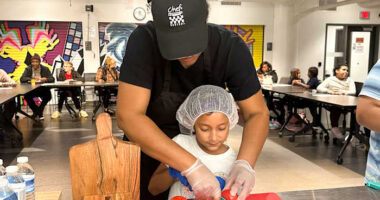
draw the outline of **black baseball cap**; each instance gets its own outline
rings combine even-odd
[[[155,27],[159,49],[162,55],[165,59],[172,60],[193,55],[201,52],[206,49],[208,42],[208,29],[207,22],[208,8],[206,0],[152,0],[152,8],[153,22]]]

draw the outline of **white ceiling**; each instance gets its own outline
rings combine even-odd
[[[319,0],[208,0],[211,1],[231,1],[250,2],[258,2],[276,4],[295,5],[301,6],[302,8],[302,5],[314,5],[319,7]],[[360,6],[365,7],[371,8],[376,7],[380,7],[380,0],[337,0],[337,3],[331,3],[327,5],[332,6],[337,6],[351,4],[358,3]],[[329,0],[325,0],[323,1],[327,1]]]
[[[353,4],[357,4],[362,7],[365,8],[380,8],[380,0],[337,0],[337,2],[329,3],[328,4],[329,0],[325,0],[323,1],[328,2],[324,5],[319,5],[320,0],[207,0],[209,1],[213,1],[246,2],[257,2],[273,4],[280,4],[289,6],[293,6],[294,10],[294,14],[301,17],[302,16],[306,15],[315,11],[322,10],[333,9],[338,7],[341,6]]]

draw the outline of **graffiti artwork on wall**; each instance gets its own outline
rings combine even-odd
[[[75,22],[44,22],[22,21],[0,21],[0,68],[6,71],[14,80],[18,81],[26,67],[30,64],[30,57],[36,53],[40,55],[42,59],[41,64],[48,67],[54,73],[55,69],[62,67],[64,61],[72,61],[75,69],[82,74],[84,70],[82,43],[82,24]]]
[[[260,65],[263,60],[263,53],[264,31],[264,26],[260,25],[225,25],[226,28],[238,34],[244,41],[247,45],[251,53],[256,68],[259,68]]]
[[[137,26],[136,24],[124,23],[99,23],[98,27],[99,27],[100,56],[100,63],[104,65],[105,57],[109,56],[117,60],[117,66],[120,67],[124,56],[127,43],[128,39],[130,35]],[[264,26],[260,25],[225,25],[226,28],[238,34],[244,41],[247,45],[250,51],[255,64],[255,67],[259,67],[263,59],[263,52],[264,30]]]
[[[103,65],[105,61],[106,55],[116,60],[118,70],[122,62],[126,48],[127,42],[130,36],[133,31],[137,26],[136,24],[126,23],[99,23],[98,28],[99,26],[100,60],[101,65]]]

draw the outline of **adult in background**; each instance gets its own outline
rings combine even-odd
[[[0,105],[0,127],[1,129],[9,127],[9,124],[12,120],[16,112],[16,106],[15,99],[12,99]],[[0,88],[1,86],[5,87],[12,86],[16,86],[16,82],[2,69],[0,69]],[[0,133],[0,137],[2,137],[3,134]]]
[[[33,79],[38,83],[49,83],[54,82],[54,78],[48,68],[40,64],[41,60],[40,56],[38,54],[34,54],[31,59],[31,64],[25,70],[20,79],[20,83],[29,83]],[[25,99],[29,107],[32,109],[33,113],[32,118],[38,121],[44,119],[43,111],[46,105],[51,99],[51,94],[49,88],[42,87],[38,87],[38,88],[24,95],[24,99]],[[38,107],[33,99],[37,97],[42,99],[41,103]]]
[[[113,83],[118,81],[119,79],[119,72],[116,68],[116,60],[112,59],[111,57],[107,57],[104,66],[100,67],[97,72],[96,77],[96,81],[102,83]],[[97,87],[99,94],[103,99],[102,98],[104,108],[104,112],[106,112],[111,115],[115,114],[113,110],[109,109],[109,99],[111,98],[111,94],[117,94],[117,88],[113,87]]]
[[[117,121],[119,126],[130,140],[140,145],[143,150],[141,168],[141,199],[168,199],[167,193],[158,197],[152,197],[147,188],[150,178],[160,162],[170,165],[185,175],[198,199],[220,199],[221,193],[219,183],[213,174],[198,160],[191,154],[170,139],[180,133],[179,127],[175,117],[178,107],[192,90],[199,86],[209,84],[228,88],[234,97],[243,114],[245,123],[240,151],[228,177],[225,189],[230,189],[233,196],[241,188],[239,199],[244,199],[254,186],[255,178],[253,170],[266,138],[268,130],[269,113],[262,97],[261,89],[250,52],[243,40],[236,34],[226,29],[222,26],[207,23],[208,7],[206,0],[152,0],[152,7],[153,22],[148,23],[138,26],[130,36],[128,42],[126,52],[121,69],[117,107]]]
[[[88,115],[85,111],[81,109],[81,105],[79,97],[80,97],[81,93],[81,88],[79,87],[68,87],[66,88],[59,88],[58,110],[52,114],[51,118],[55,119],[60,117],[62,110],[64,101],[69,97],[71,97],[73,101],[76,108],[80,112],[78,113],[79,117],[85,118],[89,116]],[[83,77],[76,71],[73,69],[73,65],[70,61],[65,61],[64,64],[63,69],[60,70],[57,79],[57,81],[72,81],[74,80],[79,81],[83,81]]]
[[[379,60],[371,70],[366,80],[359,96],[356,114],[356,118],[359,124],[363,126],[372,130],[370,137],[370,148],[368,154],[367,164],[365,176],[365,184],[368,186],[380,190],[380,125],[379,121],[380,117],[380,81],[379,83],[380,75],[380,64]]]

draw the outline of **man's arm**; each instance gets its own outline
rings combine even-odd
[[[29,69],[31,68],[28,67],[26,68],[25,68],[23,73],[20,79],[20,82],[23,83],[28,83],[26,82],[30,81],[31,77],[31,74]]]
[[[41,76],[42,76],[41,80],[44,82],[50,83],[54,82],[55,79],[54,78],[52,75],[52,74],[49,69],[49,68],[42,66],[41,67]]]
[[[366,96],[360,96],[359,99],[357,107],[356,116],[357,122],[361,125],[367,128],[376,132],[376,133],[380,133],[380,125],[379,121],[380,117],[380,101],[370,97]]]
[[[240,108],[242,112],[245,123],[242,141],[237,159],[237,160],[242,159],[248,161],[252,167],[254,167],[261,151],[265,141],[268,134],[269,118],[269,112],[262,96],[261,89],[260,91],[245,100],[239,101],[237,103]]]
[[[117,121],[118,125],[124,132],[129,139],[139,145],[144,153],[180,171],[183,171],[189,168],[196,160],[196,158],[186,151],[164,134],[150,118],[146,116],[146,111],[150,98],[151,93],[149,89],[137,86],[123,82],[119,82],[117,105]]]
[[[174,178],[170,176],[168,168],[163,164],[161,163],[153,174],[150,180],[149,184],[148,189],[151,194],[155,196],[165,191],[173,184],[175,180]]]

